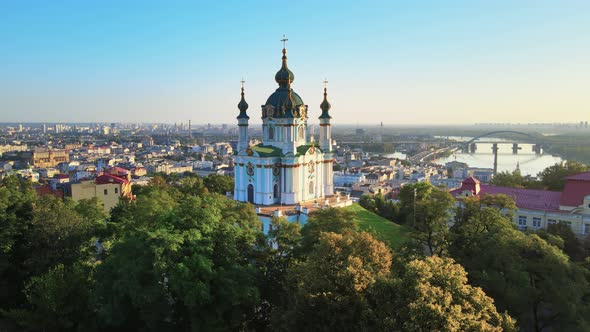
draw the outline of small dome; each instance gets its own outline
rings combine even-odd
[[[291,72],[287,65],[286,49],[283,49],[282,65],[278,72],[275,75],[275,80],[281,87],[286,86],[294,81],[294,75],[292,71]]]
[[[327,97],[327,88],[324,88],[324,98],[320,106],[320,108],[322,111],[322,113],[319,118],[321,119],[326,118],[324,119],[329,119],[332,117],[329,115],[329,111],[331,107],[331,104],[328,102]]]
[[[242,118],[249,119],[249,117],[246,112],[249,106],[245,100],[245,97],[244,88],[242,85],[241,92],[241,99],[237,106],[240,111],[240,112],[237,118],[240,119]]]

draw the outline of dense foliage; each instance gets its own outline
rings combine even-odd
[[[571,175],[585,172],[589,170],[587,166],[581,163],[573,161],[560,162],[546,168],[537,175],[538,180],[522,176],[519,170],[511,172],[506,171],[496,174],[490,182],[492,184],[498,186],[534,189],[543,189],[555,191],[562,191],[565,184],[565,177]]]
[[[0,328],[12,325],[27,331],[377,331],[517,331],[517,325],[528,330],[588,330],[589,262],[584,245],[559,225],[539,234],[526,234],[516,230],[506,216],[515,206],[506,195],[467,199],[456,211],[454,201],[446,191],[422,183],[404,187],[398,204],[375,198],[375,208],[393,207],[392,219],[399,218],[412,229],[410,243],[394,250],[368,232],[359,230],[353,211],[328,207],[312,213],[304,226],[273,217],[269,234],[263,235],[261,224],[251,205],[230,200],[223,195],[227,183],[222,178],[206,180],[196,177],[169,179],[154,177],[150,185],[137,190],[136,201],[122,201],[107,216],[97,200],[70,201],[36,196],[28,183],[9,177],[0,183]]]

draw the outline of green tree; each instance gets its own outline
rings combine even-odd
[[[430,196],[435,187],[428,182],[421,182],[417,183],[409,184],[402,187],[398,196],[399,206],[400,222],[412,225],[414,221],[415,207],[418,204],[427,200]]]
[[[316,210],[310,213],[308,221],[301,231],[302,239],[302,243],[301,247],[304,252],[309,252],[313,246],[318,242],[322,232],[326,232],[343,233],[349,231],[354,231],[358,229],[358,227],[354,220],[355,216],[354,212],[338,208],[327,208]]]
[[[225,176],[216,174],[211,174],[203,179],[204,184],[207,189],[211,192],[213,192],[224,195],[228,192],[232,192],[234,188],[234,181],[233,177],[229,176]]]
[[[285,281],[288,269],[291,266],[298,260],[297,249],[301,243],[301,227],[299,223],[293,222],[289,222],[283,217],[273,217],[271,220],[271,227],[266,240],[266,245],[261,247],[263,251],[257,259],[257,267],[259,275],[258,287],[260,291],[261,299],[261,305],[254,318],[253,327],[256,330],[271,330],[271,321],[273,316],[280,315],[281,311],[280,308],[285,307],[288,303],[287,282]]]
[[[499,309],[508,311],[512,316],[517,318],[521,326],[536,331],[557,327],[568,330],[579,330],[585,328],[588,305],[585,300],[589,295],[588,273],[575,264],[571,263],[566,255],[559,249],[534,234],[525,234],[516,230],[508,219],[492,208],[484,208],[482,214],[473,214],[469,220],[457,222],[451,230],[454,238],[449,252],[467,271],[473,284],[482,287],[487,294],[494,298]]]
[[[430,254],[442,256],[445,253],[449,243],[449,233],[448,229],[451,218],[451,211],[455,202],[454,198],[447,192],[433,187],[426,199],[421,200],[416,203],[415,220],[414,228],[412,234],[414,238],[427,247]]]
[[[10,176],[3,179],[0,183],[0,309],[6,309],[20,305],[27,300],[22,295],[25,280],[30,276],[25,267],[26,262],[33,254],[30,249],[29,229],[32,228],[33,209],[36,198],[29,182],[24,181],[14,176]]]
[[[260,230],[260,224],[251,206],[211,194],[198,197],[187,195],[175,200],[165,191],[138,198],[127,219],[122,220],[121,233],[115,238],[107,256],[96,272],[97,282],[95,299],[103,329],[136,330],[224,330],[245,328],[259,302],[255,268],[252,264]]]
[[[7,317],[14,319],[23,327],[31,331],[91,331],[96,329],[96,323],[93,309],[90,302],[90,297],[93,287],[91,272],[92,267],[77,263],[69,267],[59,264],[52,268],[42,275],[32,277],[25,287],[24,293],[30,308],[14,309],[8,312]]]
[[[386,245],[376,240],[369,233],[348,231],[340,234],[330,232],[321,234],[317,244],[310,253],[305,261],[291,268],[287,280],[290,302],[280,320],[282,327],[291,330],[338,331],[346,331],[363,330],[364,313],[369,309],[364,298],[369,288],[379,279],[388,275],[391,264],[391,255]]]
[[[565,183],[565,177],[575,174],[585,172],[589,170],[588,166],[578,162],[569,160],[568,161],[560,163],[555,164],[546,168],[541,172],[537,175],[548,190],[559,191],[563,190]]]
[[[520,172],[516,170],[512,172],[507,171],[503,171],[496,174],[494,176],[490,182],[490,184],[497,186],[507,187],[522,188],[524,187],[524,183],[525,181]]]
[[[468,284],[466,271],[451,259],[434,256],[419,260],[414,260],[402,266],[393,267],[395,272],[392,277],[379,280],[371,291],[371,302],[376,318],[375,330],[392,331],[516,331],[514,320],[508,314],[500,314],[494,305],[494,301],[479,288]]]
[[[585,256],[584,248],[574,233],[569,225],[560,222],[555,224],[548,225],[547,230],[548,233],[557,236],[563,240],[563,250],[572,260],[577,261],[583,260]]]

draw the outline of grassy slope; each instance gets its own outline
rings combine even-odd
[[[356,219],[361,230],[369,231],[376,234],[376,237],[380,240],[388,244],[391,248],[395,248],[399,246],[409,238],[408,229],[405,227],[394,223],[363,208],[356,203],[351,206],[345,207],[346,210],[355,212],[357,216]]]

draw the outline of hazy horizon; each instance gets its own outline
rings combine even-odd
[[[260,107],[277,87],[273,76],[280,66],[282,33],[286,34],[290,69],[295,73],[294,89],[310,107],[310,124],[317,124],[324,77],[329,80],[329,94],[334,125],[373,125],[382,121],[386,126],[471,125],[475,123],[576,123],[589,120],[590,97],[586,90],[590,83],[590,38],[589,1],[531,1],[479,3],[461,1],[412,3],[381,1],[363,3],[340,1],[283,3],[279,9],[274,2],[189,3],[172,1],[147,3],[142,1],[86,3],[71,1],[51,2],[0,2],[0,121],[19,123],[99,122],[188,123],[235,123],[241,78],[246,80],[246,98],[252,125],[260,123]]]

